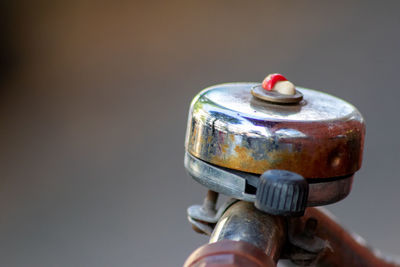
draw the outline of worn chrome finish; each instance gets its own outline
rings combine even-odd
[[[261,84],[260,84],[253,86],[251,89],[251,94],[256,97],[262,100],[267,101],[274,103],[281,104],[294,104],[300,102],[303,98],[303,94],[297,90],[296,91],[294,95],[287,95],[283,94],[273,91],[268,91],[264,89],[263,89]]]
[[[209,189],[222,194],[242,200],[254,202],[255,198],[255,195],[246,193],[246,183],[249,184],[255,188],[257,185],[258,177],[254,175],[231,170],[222,168],[209,164],[194,157],[188,153],[185,153],[185,157],[184,164],[186,169],[195,180]]]
[[[185,167],[189,173],[197,182],[214,191],[234,198],[251,202],[255,202],[255,191],[257,188],[259,176],[253,174],[222,168],[205,162],[194,157],[188,153],[185,153]],[[309,186],[309,193],[307,202],[307,206],[317,206],[331,204],[343,199],[350,193],[353,180],[353,174],[345,177],[339,177],[331,179],[307,179]]]
[[[329,181],[322,180],[319,182],[315,182],[315,179],[309,179],[309,194],[307,204],[309,206],[318,206],[331,204],[339,201],[347,197],[351,190],[353,181],[354,175],[349,175],[349,176],[328,180]]]
[[[202,91],[194,99],[190,108],[185,146],[187,151],[192,155],[207,162],[223,167],[251,173],[260,174],[270,169],[281,169],[295,172],[306,178],[328,178],[352,175],[360,168],[361,164],[364,139],[364,124],[362,116],[354,106],[340,99],[324,93],[299,87],[295,88],[305,96],[300,103],[293,105],[278,105],[259,100],[251,95],[251,88],[258,83],[230,83],[213,86]]]
[[[231,198],[227,200],[216,210],[214,205],[210,208],[207,202],[209,202],[208,197],[210,195],[210,191],[214,192],[210,190],[209,191],[203,205],[194,205],[190,206],[187,210],[188,217],[188,221],[195,227],[197,231],[207,235],[211,235],[211,233],[214,228],[214,226],[221,217],[224,212],[228,208],[233,204],[239,200]]]
[[[250,203],[242,201],[239,201],[231,206],[224,214],[218,222],[210,238],[210,244],[222,240],[244,241],[254,245],[264,251],[267,255],[272,257],[275,262],[278,260],[284,244],[286,240],[286,223],[283,217],[269,215],[258,210]]]

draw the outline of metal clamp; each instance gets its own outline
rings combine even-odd
[[[255,194],[258,186],[259,179],[258,175],[248,173],[225,168],[216,166],[199,159],[186,152],[184,163],[186,169],[193,178],[195,180],[209,189],[227,196],[250,202],[254,202],[256,198]],[[334,203],[343,199],[350,193],[353,180],[353,175],[333,178],[315,179],[317,178],[307,179],[309,189],[309,193],[307,202],[307,206],[319,206]]]
[[[207,235],[211,235],[215,225],[221,217],[226,210],[233,204],[239,200],[235,199],[229,199],[222,204],[217,210],[216,206],[218,195],[218,193],[211,190],[209,190],[205,199],[202,205],[192,205],[187,209],[188,219],[191,224],[196,232],[202,233]]]
[[[290,245],[287,246],[284,253],[284,257],[288,258],[294,263],[301,266],[309,266],[314,264],[322,254],[322,253],[326,248],[330,248],[328,242],[316,236],[315,234],[318,222],[315,218],[310,218],[305,222],[303,230],[298,228],[302,225],[299,218],[288,218],[288,240]]]

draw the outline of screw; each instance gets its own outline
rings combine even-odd
[[[305,225],[304,234],[309,237],[313,237],[315,234],[318,223],[318,221],[314,218],[310,218],[306,221]]]
[[[210,190],[208,190],[207,194],[204,200],[202,207],[203,211],[209,214],[214,214],[215,216],[216,210],[216,205],[219,194],[217,192]]]

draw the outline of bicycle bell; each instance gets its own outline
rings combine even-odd
[[[185,144],[185,166],[190,175],[201,184],[211,190],[237,199],[254,202],[257,208],[271,214],[295,216],[302,215],[306,206],[318,206],[336,202],[346,197],[350,192],[354,174],[361,167],[365,128],[362,116],[354,106],[343,100],[322,92],[295,86],[280,74],[271,74],[261,83],[227,83],[212,86],[201,91],[192,101],[189,112]]]

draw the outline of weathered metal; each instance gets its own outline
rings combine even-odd
[[[202,205],[194,205],[190,206],[187,210],[188,219],[195,231],[202,234],[211,235],[215,225],[221,217],[224,212],[233,204],[239,200],[232,198],[228,199],[216,208],[217,200],[219,193],[209,190],[205,199]]]
[[[185,167],[191,176],[198,182],[207,188],[219,193],[242,200],[253,202],[255,201],[255,192],[258,186],[259,175],[224,168],[207,163],[185,152]],[[308,179],[309,191],[307,203],[307,206],[317,206],[331,204],[343,199],[350,193],[353,180],[353,175],[342,177],[337,177],[334,179]]]
[[[383,267],[400,266],[400,261],[385,256],[380,252],[369,247],[363,239],[359,236],[348,232],[325,210],[320,208],[307,208],[304,217],[292,218],[291,225],[295,226],[300,229],[304,229],[310,219],[316,221],[317,224],[313,232],[319,238],[326,241],[328,245],[320,254],[315,265],[318,266],[358,266],[363,267],[376,266]]]
[[[331,203],[341,200],[349,194],[355,172],[361,167],[365,130],[363,118],[354,106],[338,98],[313,90],[302,88],[295,88],[303,95],[303,99],[297,104],[284,105],[261,100],[251,95],[251,89],[257,87],[255,83],[232,83],[213,86],[202,91],[193,100],[190,109],[185,145],[185,166],[194,179],[213,191],[209,192],[203,205],[191,206],[188,210],[189,221],[194,225],[196,229],[211,236],[210,243],[196,250],[185,263],[185,267],[214,266],[275,266],[279,259],[288,259],[303,266],[400,266],[397,262],[368,247],[361,238],[346,231],[323,210],[314,208],[307,208],[303,217],[284,217],[271,215],[258,210],[253,204],[258,191],[267,188],[260,184],[260,174],[272,169],[288,170],[299,174],[306,178],[308,189],[307,206],[317,206]],[[217,211],[215,207],[217,192],[236,198],[225,202]],[[282,195],[281,204],[286,205],[288,195]],[[276,186],[276,193],[284,188]],[[272,177],[266,177],[271,181]]]
[[[283,249],[286,239],[287,227],[285,219],[282,217],[270,215],[257,210],[251,203],[240,201],[228,208],[218,222],[210,238],[210,243],[217,242],[223,240],[228,240],[243,241],[251,244],[262,250],[267,255],[277,262]]]
[[[186,138],[185,144],[187,152],[200,159],[219,166],[251,173],[260,174],[271,169],[281,169],[296,172],[308,179],[340,177],[351,175],[361,167],[365,128],[362,116],[354,106],[340,99],[324,93],[308,89],[296,87],[304,95],[303,100],[297,104],[289,105],[272,104],[258,99],[252,96],[250,90],[258,83],[229,83],[210,87],[199,93],[193,100],[190,108]]]
[[[266,214],[256,209],[251,203],[240,201],[230,206],[219,219],[210,237],[210,243],[193,252],[186,262],[184,267],[209,266],[263,266],[260,262],[269,263],[265,266],[275,266],[279,259],[289,259],[301,266],[330,266],[391,267],[400,266],[400,262],[396,259],[385,256],[380,252],[369,247],[361,237],[350,233],[337,223],[326,210],[319,208],[307,208],[303,217],[287,218]],[[212,257],[218,255],[221,257]]]

